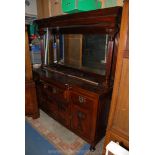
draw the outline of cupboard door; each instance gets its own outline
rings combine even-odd
[[[58,109],[57,102],[54,100],[49,97],[51,96],[47,96],[47,102],[48,112],[55,118],[57,118]]]
[[[81,135],[87,138],[90,138],[91,136],[91,131],[93,127],[92,126],[92,122],[91,124],[92,117],[91,119],[92,114],[91,111],[89,111],[85,109],[83,109],[75,105],[73,105],[72,108],[72,116],[71,125],[72,129],[79,133]]]
[[[70,125],[70,108],[69,103],[61,100],[57,100],[56,103],[57,101],[58,111],[58,119],[63,125],[64,123],[64,125],[69,127]]]

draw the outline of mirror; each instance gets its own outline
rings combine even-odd
[[[105,67],[107,60],[107,47],[109,36],[104,34],[64,34],[62,35],[52,35],[52,42],[53,46],[49,54],[49,64],[59,64],[78,69],[102,75],[105,75]]]

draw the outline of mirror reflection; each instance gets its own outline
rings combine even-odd
[[[53,64],[58,64],[63,65],[74,68],[90,72],[96,73],[101,75],[105,75],[105,65],[107,61],[107,45],[109,37],[108,35],[102,34],[66,34],[62,35],[52,35],[51,38],[51,42],[52,46],[48,54],[48,64],[52,65]]]

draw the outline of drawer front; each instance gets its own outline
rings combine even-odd
[[[94,102],[94,100],[86,96],[79,93],[71,92],[70,95],[71,100],[73,104],[80,106],[81,108],[92,109]]]
[[[67,94],[66,96],[67,93],[65,89],[59,88],[55,86],[47,84],[48,83],[44,83],[43,85],[43,89],[46,93],[46,95],[51,96],[54,98],[56,98],[60,99],[58,98],[62,99],[67,100]]]

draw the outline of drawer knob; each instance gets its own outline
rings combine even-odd
[[[85,97],[81,96],[79,96],[79,101],[80,103],[84,103],[86,101]]]

